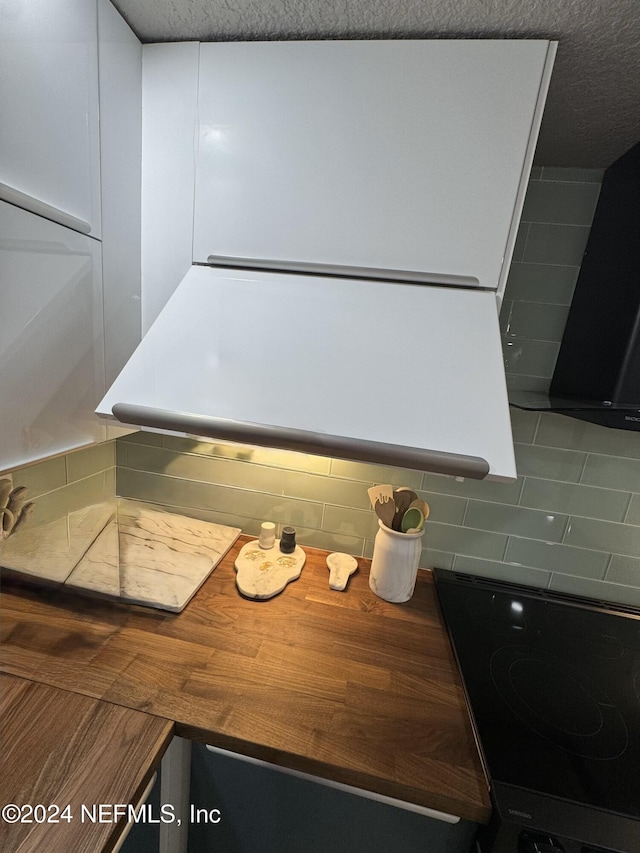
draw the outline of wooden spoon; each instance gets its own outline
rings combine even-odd
[[[395,506],[395,511],[393,519],[393,529],[400,531],[401,520],[403,516],[408,509],[414,497],[415,493],[409,490],[401,488],[393,491],[393,498]]]
[[[376,501],[375,508],[376,514],[385,526],[391,529],[394,529],[392,527],[396,510],[394,500],[388,500],[383,503],[379,501]]]
[[[412,501],[418,499],[418,496],[416,492],[408,487],[399,487],[394,491],[398,492],[410,494]]]
[[[409,508],[416,508],[420,510],[423,514],[425,521],[429,516],[430,512],[430,508],[427,502],[419,498],[418,498],[410,504]]]
[[[418,532],[422,530],[424,523],[424,517],[422,511],[417,507],[410,507],[403,516],[401,522],[401,530],[403,533],[412,532]]]

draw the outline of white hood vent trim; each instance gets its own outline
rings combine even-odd
[[[443,474],[481,479],[486,477],[490,469],[489,463],[483,458],[412,447],[406,447],[371,441],[261,424],[237,421],[187,413],[169,411],[123,403],[115,403],[112,409],[114,416],[123,423],[225,441],[271,447],[300,452],[325,455],[330,457],[390,465]]]

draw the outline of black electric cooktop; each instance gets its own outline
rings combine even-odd
[[[634,818],[640,818],[640,614],[609,609],[540,590],[436,570],[437,591],[458,660],[485,764],[491,780]]]

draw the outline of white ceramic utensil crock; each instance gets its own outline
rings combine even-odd
[[[398,603],[408,601],[413,594],[416,580],[422,545],[423,530],[413,533],[403,533],[388,528],[379,520],[379,529],[374,540],[374,549],[369,578],[369,586],[377,596],[389,602]]]

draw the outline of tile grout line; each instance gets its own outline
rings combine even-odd
[[[585,457],[580,473],[577,483],[581,485],[588,485],[583,482],[584,473],[585,474],[590,455],[591,455],[589,451],[587,451]]]
[[[520,264],[530,266],[542,266],[549,267],[568,268],[572,268],[576,270],[580,270],[580,264],[562,264],[550,261],[542,261],[522,260],[514,261],[511,264]],[[554,302],[549,304],[555,304]]]
[[[606,581],[607,576],[613,560],[613,555],[614,554],[610,553],[603,573],[601,578],[599,580],[607,582]]]

